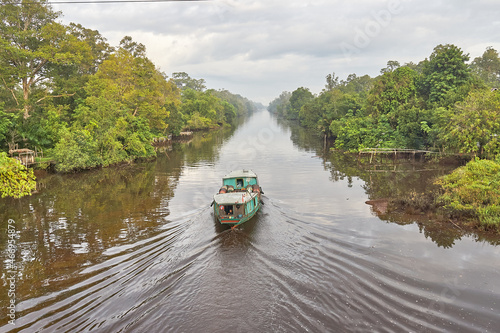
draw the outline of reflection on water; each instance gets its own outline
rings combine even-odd
[[[291,138],[296,146],[302,149],[313,151],[322,159],[325,170],[329,170],[331,175],[330,180],[334,182],[347,181],[348,187],[352,187],[355,180],[362,181],[362,186],[371,202],[385,199],[406,197],[413,193],[422,193],[433,190],[433,183],[436,178],[449,173],[460,165],[451,163],[441,164],[437,161],[426,161],[421,158],[414,159],[410,157],[394,159],[393,157],[380,156],[372,157],[368,155],[360,156],[356,154],[344,154],[340,152],[331,151],[323,146],[316,136],[296,125],[291,125]],[[489,233],[478,231],[472,234],[451,223],[445,223],[433,220],[426,216],[403,214],[398,212],[394,213],[377,210],[376,204],[373,213],[385,221],[402,225],[416,224],[423,235],[433,241],[439,246],[450,248],[459,240],[465,237],[472,237],[479,242],[486,242],[496,245],[500,244],[500,236]]]
[[[476,236],[472,236],[414,217],[392,216],[383,221],[364,202],[412,190],[421,191],[423,182],[446,170],[410,170],[415,166],[402,166],[394,173],[373,172],[354,157],[328,152],[318,138],[291,124],[275,120],[265,111],[242,121],[237,129],[197,134],[193,141],[161,152],[158,160],[72,175],[53,175],[42,178],[45,188],[34,196],[20,200],[0,200],[0,222],[4,231],[7,219],[14,219],[20,235],[16,260],[18,264],[16,327],[7,324],[6,309],[9,300],[7,292],[0,292],[1,312],[0,331],[43,332],[152,332],[171,331],[186,332],[327,331],[350,332],[452,331],[457,332],[493,331],[500,320],[500,288],[497,283],[499,247]],[[224,174],[236,168],[248,168],[256,172],[265,193],[265,204],[253,219],[232,231],[215,222],[210,204]],[[0,234],[1,257],[7,259],[7,234]],[[6,273],[2,266],[2,279],[6,287]]]

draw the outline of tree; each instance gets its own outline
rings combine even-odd
[[[132,116],[143,117],[149,121],[149,127],[159,133],[165,133],[168,126],[167,121],[169,114],[166,106],[169,102],[176,104],[180,103],[180,92],[172,81],[168,81],[163,73],[159,72],[151,61],[145,55],[145,50],[142,46],[132,43],[130,39],[124,39],[119,50],[102,63],[96,75],[97,80],[92,80],[87,90],[90,96],[105,96],[122,104]]]
[[[70,23],[68,32],[79,41],[87,45],[88,51],[80,62],[76,62],[52,65],[53,69],[52,71],[53,91],[55,95],[61,97],[49,99],[54,101],[54,106],[67,105],[67,114],[61,118],[69,123],[71,114],[75,108],[78,100],[86,98],[84,87],[88,81],[90,76],[96,74],[100,65],[114,52],[114,48],[109,45],[106,40],[98,31],[85,28],[79,24]],[[49,104],[45,103],[44,107]]]
[[[214,91],[210,90],[202,92],[191,89],[187,89],[183,91],[182,96],[181,113],[187,117],[187,125],[190,129],[195,130],[214,128],[217,127],[225,122],[225,112],[231,112],[230,107],[222,100],[216,96]]]
[[[204,79],[195,79],[190,77],[187,73],[183,72],[177,72],[172,74],[173,79],[178,88],[182,90],[189,89],[191,89],[197,91],[204,91],[206,88]]]
[[[308,88],[301,87],[293,91],[289,101],[290,102],[289,106],[286,111],[286,117],[289,119],[299,119],[299,114],[300,110],[306,103],[314,98],[314,96]]]
[[[387,71],[380,77],[376,80],[372,89],[369,94],[367,99],[370,111],[375,114],[386,114],[393,119],[393,126],[397,126],[397,121],[396,116],[397,110],[406,104],[413,102],[416,96],[416,83],[417,73],[408,67],[400,67],[392,71]]]
[[[284,116],[284,111],[288,108],[289,102],[291,96],[291,92],[283,91],[280,95],[280,96],[271,101],[267,109],[268,109],[269,112],[276,114],[280,116]]]
[[[478,156],[484,155],[493,158],[500,154],[500,94],[496,91],[491,92],[488,88],[487,90],[475,91],[470,94],[465,101],[456,104],[453,108],[447,109],[441,109],[435,126],[437,129],[439,138],[446,148],[450,148],[461,153],[471,153]]]
[[[397,61],[391,61],[391,60],[387,62],[387,66],[388,67],[381,69],[380,73],[383,74],[390,72],[392,72],[398,68],[401,67],[400,63]]]
[[[466,63],[469,59],[469,56],[463,53],[461,49],[454,45],[446,44],[435,47],[433,52],[428,60],[424,61],[422,88],[423,95],[427,97],[430,103],[442,103],[450,93],[457,93],[463,85],[464,86],[471,81],[471,76],[470,71]]]
[[[499,55],[497,51],[491,47],[488,47],[481,57],[475,58],[470,67],[473,73],[480,77],[484,82],[492,87],[500,88],[500,59]]]
[[[330,91],[336,88],[339,84],[339,77],[336,77],[334,72],[333,74],[328,74],[326,77],[326,82],[325,89],[328,91]]]
[[[11,105],[18,109],[22,109],[24,118],[28,118],[33,107],[36,103],[51,96],[50,82],[52,77],[51,72],[53,65],[68,64],[82,61],[84,53],[88,51],[87,46],[69,33],[67,27],[55,22],[59,14],[54,12],[46,0],[31,1],[3,0],[0,9],[0,73],[1,83],[11,94]],[[33,90],[39,87],[42,91],[36,98],[32,98]],[[20,86],[22,91],[17,91]]]

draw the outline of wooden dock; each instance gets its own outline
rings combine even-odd
[[[34,164],[38,163],[37,159],[43,158],[43,151],[36,148],[35,146],[35,151],[27,148],[23,148],[19,149],[18,144],[12,145],[9,144],[9,153],[10,157],[20,161],[24,166],[28,167]]]
[[[436,152],[425,150],[404,149],[398,148],[363,148],[359,150],[359,156],[366,154],[370,154],[370,163],[372,163],[374,157],[378,155],[386,156],[387,157],[392,157],[395,161],[399,157],[411,158],[414,162],[417,157],[421,158],[426,155],[436,153]]]

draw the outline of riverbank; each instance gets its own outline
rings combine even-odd
[[[496,161],[475,159],[456,169],[452,173],[439,177],[428,184],[423,192],[411,191],[403,195],[383,199],[367,201],[378,215],[397,214],[406,214],[412,216],[418,215],[442,223],[448,223],[466,232],[473,232],[480,231],[500,235],[500,162]]]

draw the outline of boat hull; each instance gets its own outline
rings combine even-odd
[[[252,218],[258,211],[259,210],[261,205],[260,200],[258,204],[252,211],[251,211],[247,214],[243,215],[240,217],[233,217],[221,216],[219,213],[220,210],[218,205],[214,205],[214,214],[219,222],[219,223],[223,225],[236,226],[240,225],[246,222]]]

